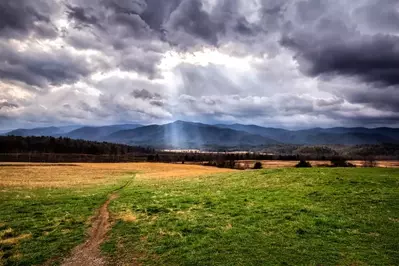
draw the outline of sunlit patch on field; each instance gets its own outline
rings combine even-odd
[[[137,173],[137,178],[162,178],[185,177],[206,175],[233,171],[228,169],[221,169],[196,165],[171,164],[159,163],[122,163],[116,164],[108,163],[100,163],[96,164],[88,163],[80,163],[77,164],[0,164],[0,187],[24,187],[33,188],[48,187],[61,188],[83,186],[87,186],[108,185],[118,183],[124,178],[131,177],[133,173]]]
[[[142,179],[160,179],[175,178],[190,177],[210,175],[235,171],[236,170],[202,166],[200,165],[177,164],[155,163],[157,164],[149,163],[135,163],[128,166],[133,166],[136,171],[139,171],[135,178]]]
[[[0,245],[13,245],[18,244],[19,241],[26,239],[31,238],[31,234],[24,234],[20,235],[14,236],[9,237],[6,235],[1,238],[4,238],[0,240]],[[12,229],[10,229],[10,232],[5,232],[8,233],[12,233]]]
[[[115,183],[121,176],[122,172],[120,171],[101,168],[92,168],[82,165],[70,166],[72,165],[56,165],[46,166],[38,164],[31,164],[33,165],[13,166],[0,166],[0,187],[20,187],[29,188],[52,187],[72,187],[79,186],[102,185]]]
[[[5,251],[10,249],[17,245],[22,241],[29,239],[33,236],[29,233],[25,234],[19,234],[11,228],[9,227],[5,229],[4,230],[5,224],[3,223],[1,224],[0,225],[0,265],[4,265],[2,263],[3,257],[7,256]],[[11,261],[16,261],[20,259],[22,257],[22,253],[16,252],[10,256]]]
[[[130,210],[126,210],[126,211],[120,213],[117,218],[118,218],[125,222],[136,222],[137,220],[137,215],[135,214]]]

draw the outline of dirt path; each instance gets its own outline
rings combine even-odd
[[[113,200],[117,198],[116,192],[111,195],[98,211],[97,215],[93,218],[92,223],[92,227],[90,231],[89,237],[85,243],[76,247],[72,252],[70,256],[63,261],[62,266],[98,266],[105,265],[105,259],[101,256],[100,247],[101,243],[105,240],[106,235],[109,230],[111,226],[109,219],[109,213],[108,209],[109,203]]]

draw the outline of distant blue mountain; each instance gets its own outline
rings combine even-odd
[[[365,144],[394,143],[399,143],[399,128],[376,128],[370,129],[361,127],[351,128],[339,127],[322,129],[324,128],[315,128],[303,130],[287,130],[276,128],[270,128],[251,125],[234,124],[232,125],[216,125],[220,127],[244,131],[250,133],[268,137],[280,142],[288,144],[305,144],[309,145],[330,144],[344,144],[348,145]]]
[[[5,134],[11,135],[24,136],[52,136],[57,137],[61,136],[76,139],[80,139],[102,141],[108,141],[126,144],[148,146],[159,148],[221,148],[225,147],[232,148],[245,148],[266,145],[284,144],[317,145],[340,144],[347,145],[393,143],[399,143],[399,129],[383,127],[370,129],[361,127],[351,128],[340,127],[330,128],[315,128],[303,130],[290,130],[252,125],[235,124],[229,125],[222,124],[212,125],[181,121],[162,125],[153,125],[145,126],[138,124],[130,124],[103,126],[97,127],[87,126],[79,127],[75,126],[65,127],[47,127],[28,129],[19,129],[11,131]]]
[[[131,130],[125,130],[114,133],[107,137],[105,140],[134,145],[142,145],[167,148],[194,148],[225,147],[235,147],[239,148],[265,145],[278,144],[278,142],[270,138],[241,131],[204,124],[181,121],[176,122],[163,125],[154,125],[142,127]]]
[[[65,126],[63,127],[41,127],[29,129],[19,129],[13,130],[7,133],[5,133],[5,135],[26,136],[58,136],[66,133],[79,127],[80,126]]]
[[[137,128],[142,126],[143,125],[135,124],[124,124],[120,125],[114,125],[98,127],[87,127],[89,126],[79,128],[68,133],[62,136],[74,139],[96,140],[100,140],[100,141],[104,139],[109,135],[122,130],[128,130]]]
[[[230,125],[220,124],[218,124],[214,126],[216,126],[222,128],[227,128],[235,130],[242,131],[262,136],[267,137],[278,140],[278,136],[290,134],[292,131],[287,130],[278,128],[264,127],[253,125],[234,124]]]

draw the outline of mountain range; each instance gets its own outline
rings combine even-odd
[[[22,137],[31,136],[60,136],[67,133],[77,129],[81,127],[78,126],[67,126],[63,127],[40,127],[29,129],[18,129],[7,132],[2,135],[7,135],[24,136]]]
[[[347,145],[393,143],[399,143],[399,128],[365,128],[361,127],[351,128],[340,127],[330,128],[315,128],[303,130],[289,130],[278,128],[263,127],[255,125],[231,124],[232,125],[221,124],[213,125],[181,121],[171,123],[162,125],[150,125],[130,124],[103,126],[97,127],[89,126],[45,127],[29,129],[17,129],[6,133],[3,135],[30,136],[48,136],[111,142],[160,148],[191,149],[209,149],[231,148],[244,149],[254,147],[282,144],[324,145],[337,144]]]

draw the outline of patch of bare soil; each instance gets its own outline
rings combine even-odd
[[[109,215],[108,206],[111,201],[117,198],[117,194],[113,193],[108,199],[101,207],[98,211],[97,215],[93,218],[92,223],[92,227],[90,231],[89,237],[85,243],[76,247],[72,252],[71,256],[65,259],[61,265],[64,266],[98,266],[105,265],[105,259],[101,256],[100,247],[101,243],[105,240],[106,235],[109,230],[111,226],[109,219]]]

